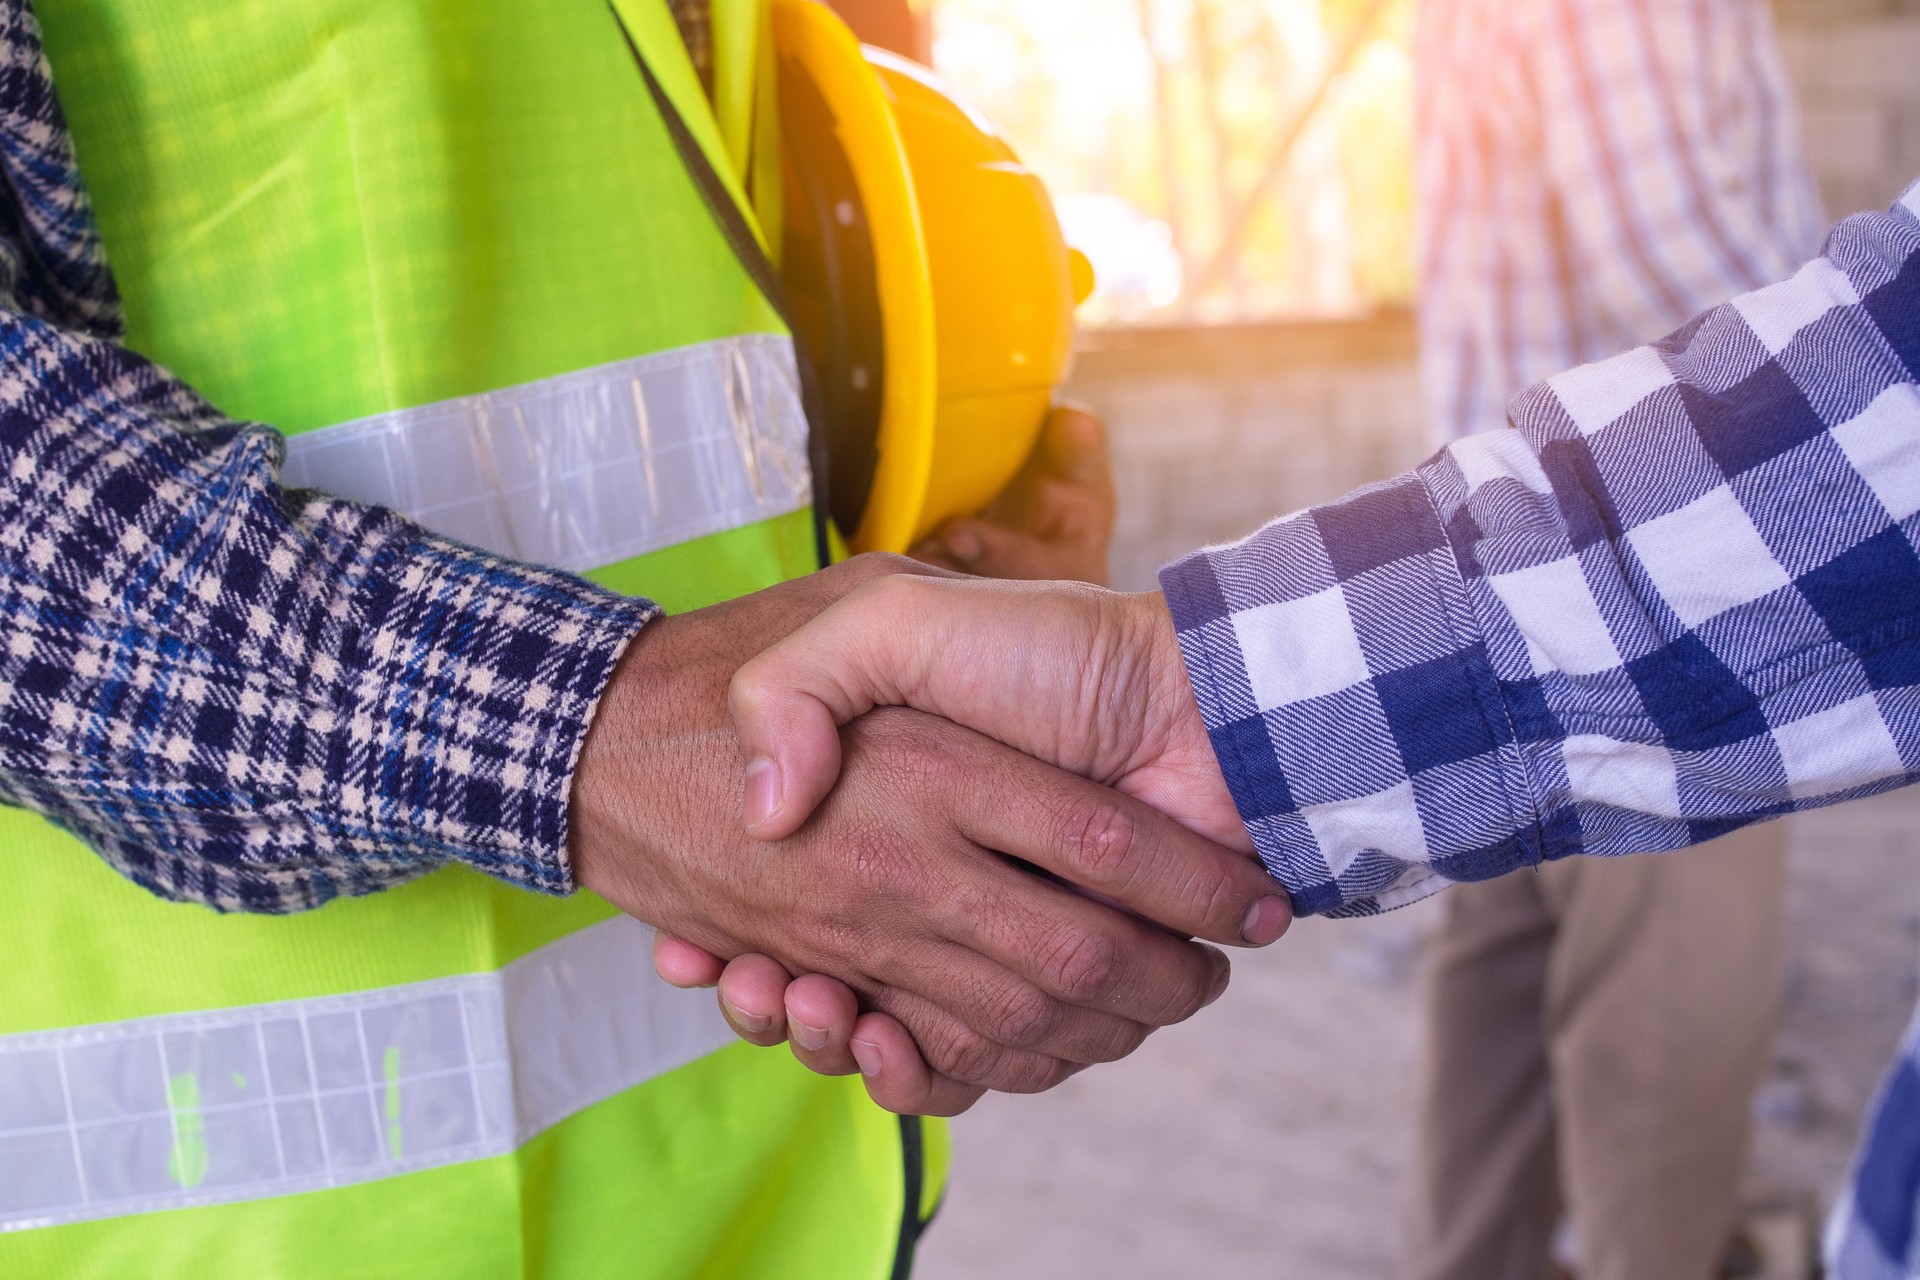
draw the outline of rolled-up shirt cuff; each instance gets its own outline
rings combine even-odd
[[[502,559],[428,535],[415,537],[368,589],[378,595],[363,668],[353,682],[353,722],[336,727],[343,770],[326,780],[339,822],[364,825],[371,834],[388,825],[417,856],[434,851],[502,880],[557,895],[575,889],[568,856],[568,809],[573,775],[598,700],[628,644],[660,611],[653,603],[613,593],[567,573]]]
[[[1239,543],[1199,551],[1165,568],[1160,575],[1188,671],[1227,784],[1265,865],[1287,888],[1298,914],[1363,915],[1411,903],[1459,880],[1481,879],[1540,859],[1517,796],[1527,794],[1511,724],[1443,522],[1418,471],[1271,524]]]

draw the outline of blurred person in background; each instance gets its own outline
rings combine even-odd
[[[1412,1219],[1412,1274],[1422,1280],[1532,1280],[1549,1273],[1557,1223],[1570,1217],[1580,1274],[1588,1280],[1703,1280],[1715,1274],[1733,1235],[1752,1095],[1767,1065],[1778,1016],[1785,825],[1747,827],[1683,858],[1572,859],[1454,890],[1432,948],[1426,998],[1429,1025]],[[1421,358],[1426,417],[1437,444],[1508,425],[1508,399],[1539,379],[1658,338],[1715,303],[1786,277],[1818,247],[1823,218],[1803,154],[1794,103],[1765,0],[1546,0],[1421,0],[1416,45]]]

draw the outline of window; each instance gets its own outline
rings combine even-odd
[[[1355,314],[1408,301],[1412,292],[1410,0],[933,0],[934,63],[945,79],[1002,126],[1022,156],[1050,184],[1070,240],[1092,258],[1102,283],[1081,317],[1088,324],[1179,324]]]

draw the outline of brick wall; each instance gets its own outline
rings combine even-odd
[[[1275,515],[1335,497],[1359,484],[1400,471],[1422,457],[1411,317],[1397,313],[1362,321],[1111,332],[1089,336],[1068,392],[1101,410],[1111,427],[1120,509],[1114,554],[1115,585],[1128,589],[1150,588],[1158,565],[1197,546],[1243,535]]]
[[[1866,209],[1886,206],[1920,173],[1920,0],[1783,0],[1777,8],[1781,39],[1791,75],[1800,91],[1808,151],[1831,217]]]
[[[1410,466],[1424,456],[1410,317],[1393,314],[1359,321],[1112,332],[1089,335],[1069,392],[1103,412],[1112,428],[1121,507],[1114,553],[1115,583],[1130,590],[1151,587],[1158,564],[1197,546],[1242,535],[1272,516],[1327,499]],[[1788,65],[1801,94],[1809,152],[1831,216],[1888,204],[1920,170],[1920,0],[1778,0],[1779,26]]]

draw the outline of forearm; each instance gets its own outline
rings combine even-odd
[[[99,849],[111,863],[153,891],[230,910],[289,911],[384,887],[456,858],[515,882],[558,893],[570,887],[566,799],[594,702],[626,643],[654,611],[560,574],[513,564],[432,537],[391,513],[280,489],[280,438],[267,428],[231,422],[178,381],[119,346],[120,306],[29,6],[0,0],[0,500],[0,798],[37,809]]]
[[[1401,904],[1453,881],[1476,880],[1575,852],[1610,854],[1678,849],[1746,823],[1907,783],[1920,763],[1920,724],[1911,689],[1920,672],[1920,563],[1911,546],[1920,499],[1920,325],[1920,222],[1899,209],[1842,223],[1821,261],[1789,281],[1719,308],[1663,343],[1550,380],[1513,402],[1514,429],[1464,440],[1406,476],[1169,567],[1163,579],[1216,753],[1255,842],[1302,912],[1361,913]]]
[[[649,603],[618,598],[567,575],[508,562],[433,537],[389,512],[279,488],[280,438],[265,428],[229,422],[168,375],[124,350],[11,311],[0,313],[5,394],[0,419],[0,796],[40,811],[92,844],[116,867],[153,891],[230,910],[288,911],[379,889],[455,859],[544,892],[570,890],[566,813],[571,774],[595,701],[627,641],[654,613]]]

